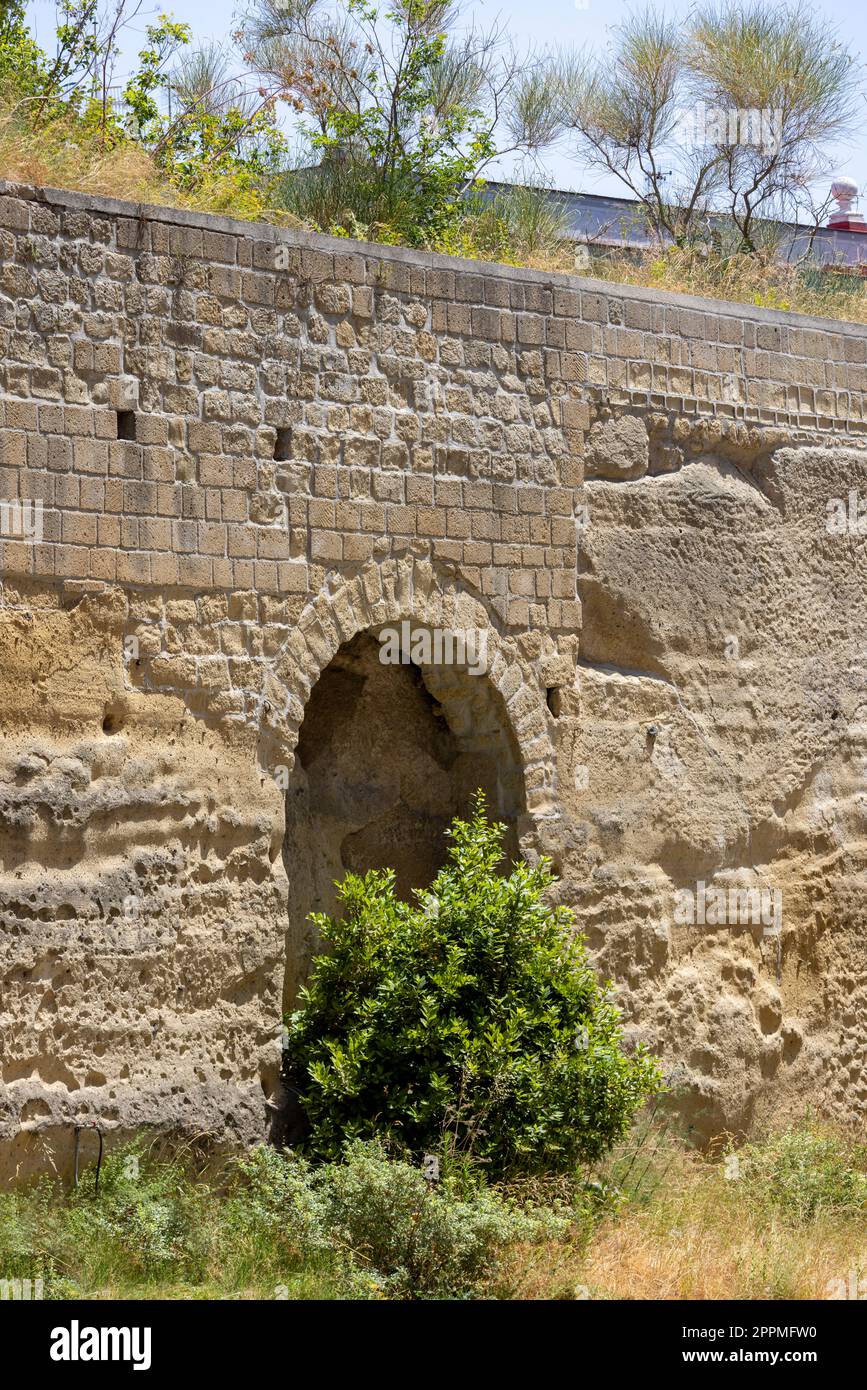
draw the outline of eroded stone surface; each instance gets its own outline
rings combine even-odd
[[[108,602],[86,599],[68,612],[37,602],[3,614],[0,623],[0,976],[2,980],[2,1096],[0,1120],[4,1174],[71,1156],[72,1124],[94,1122],[127,1134],[140,1123],[249,1141],[262,1133],[264,1092],[274,1087],[279,1065],[279,1000],[283,984],[286,890],[281,857],[283,810],[279,788],[257,765],[254,739],[241,730],[214,732],[195,719],[175,697],[137,694],[124,681],[121,641],[122,597],[111,595]]]
[[[638,478],[648,471],[649,461],[649,444],[646,424],[640,416],[632,415],[614,416],[594,422],[588,434],[584,458],[586,478],[618,478],[622,480]]]
[[[621,997],[638,1033],[681,1064],[681,1079],[693,1095],[689,1119],[702,1134],[816,1106],[844,1123],[863,1113],[867,1096],[867,976],[867,730],[865,724],[864,588],[867,570],[863,538],[826,534],[827,500],[867,486],[865,455],[846,449],[780,448],[757,474],[708,454],[668,475],[622,486],[588,483],[590,514],[580,587],[584,603],[577,761],[588,765],[587,788],[568,798],[583,835],[570,856],[564,896],[578,908],[602,963],[620,983]],[[747,925],[677,925],[675,892],[699,882],[763,886],[781,893],[781,936]]]

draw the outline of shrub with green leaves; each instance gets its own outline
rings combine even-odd
[[[775,1208],[786,1219],[795,1223],[809,1221],[824,1213],[867,1211],[867,1153],[863,1147],[845,1144],[841,1139],[808,1123],[772,1136],[764,1142],[746,1145],[738,1154],[740,1176],[750,1197],[757,1203]]]
[[[316,1186],[312,1166],[298,1154],[261,1145],[236,1160],[234,1176],[222,1214],[221,1239],[225,1246],[224,1258],[253,1270],[263,1264],[263,1256],[289,1267],[320,1263],[331,1254],[331,1246],[325,1204]]]
[[[370,1270],[380,1294],[392,1297],[467,1297],[495,1275],[498,1257],[509,1245],[519,1241],[531,1243],[566,1231],[569,1218],[555,1211],[521,1210],[487,1187],[463,1195],[449,1178],[437,1187],[428,1183],[418,1167],[389,1157],[379,1143],[355,1141],[345,1147],[344,1161],[319,1168],[317,1185],[325,1204],[331,1239],[337,1248],[350,1252],[358,1286],[364,1287],[362,1270]]]
[[[350,1141],[338,1162],[315,1166],[296,1153],[260,1147],[237,1163],[239,1179],[222,1213],[221,1239],[232,1246],[231,1260],[238,1261],[238,1246],[249,1242],[251,1249],[278,1252],[285,1268],[317,1268],[344,1297],[367,1298],[471,1297],[495,1277],[500,1256],[515,1242],[533,1243],[571,1231],[575,1214],[564,1210],[521,1207],[483,1185],[466,1192],[454,1177],[430,1185],[419,1167],[389,1156],[379,1142]]]
[[[201,1218],[210,1193],[205,1181],[191,1185],[181,1161],[150,1162],[144,1149],[134,1144],[108,1152],[103,1165],[98,1193],[94,1185],[94,1169],[89,1170],[81,1185],[72,1195],[65,1229],[79,1247],[93,1252],[95,1270],[108,1271],[115,1262],[133,1268],[145,1282],[174,1277],[199,1278],[207,1258],[207,1244]]]
[[[595,975],[570,912],[545,900],[553,880],[546,863],[516,863],[508,875],[498,873],[504,827],[488,821],[481,796],[470,820],[452,823],[448,862],[413,905],[397,899],[392,871],[347,876],[340,888],[343,916],[312,918],[329,949],[315,960],[301,1009],[288,1018],[287,1079],[299,1091],[311,1127],[306,1146],[319,1158],[337,1159],[348,1139],[381,1136],[417,1159],[427,1151],[473,1157],[495,1178],[521,1172],[566,1171],[602,1155],[627,1129],[636,1110],[661,1084],[658,1065],[640,1046],[630,1055],[624,1050],[619,1013]]]

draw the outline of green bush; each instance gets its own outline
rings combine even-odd
[[[132,1271],[146,1283],[175,1278],[200,1279],[207,1259],[207,1241],[201,1218],[210,1194],[206,1182],[191,1183],[182,1163],[176,1160],[152,1161],[136,1143],[109,1152],[103,1162],[98,1193],[94,1189],[94,1169],[89,1169],[80,1187],[72,1194],[65,1229],[65,1240],[91,1252],[97,1275],[119,1264]]]
[[[318,1184],[323,1195],[331,1238],[337,1248],[350,1252],[354,1266],[371,1272],[370,1287],[389,1297],[469,1297],[494,1276],[499,1254],[517,1240],[530,1242],[565,1231],[568,1219],[553,1211],[521,1211],[511,1205],[497,1193],[483,1187],[463,1197],[449,1180],[431,1187],[418,1167],[389,1157],[378,1142],[353,1141],[347,1146],[343,1162],[330,1164],[319,1170]]]
[[[224,1258],[237,1268],[258,1272],[262,1266],[290,1268],[326,1262],[332,1253],[324,1201],[314,1182],[311,1167],[302,1157],[262,1145],[236,1161],[234,1168],[235,1177],[221,1215],[221,1240],[225,1248]]]
[[[588,963],[585,946],[567,909],[546,903],[545,893],[553,881],[545,862],[515,864],[507,877],[497,873],[504,827],[488,822],[481,797],[470,820],[452,823],[448,862],[413,906],[397,899],[391,871],[347,876],[339,890],[345,911],[338,920],[321,915],[313,918],[330,949],[315,960],[302,1008],[288,1019],[287,1080],[299,1090],[310,1126],[307,1146],[318,1158],[337,1159],[348,1139],[382,1136],[418,1159],[425,1151],[472,1156],[496,1178],[521,1172],[566,1171],[602,1155],[627,1129],[636,1109],[660,1084],[658,1065],[639,1047],[631,1057],[624,1052],[619,1014]]]
[[[281,1249],[285,1268],[313,1267],[328,1273],[342,1296],[371,1298],[470,1297],[495,1276],[500,1254],[516,1241],[533,1242],[568,1231],[572,1217],[566,1210],[522,1209],[484,1186],[465,1194],[453,1178],[431,1186],[417,1166],[389,1157],[380,1142],[350,1141],[339,1162],[316,1166],[296,1154],[261,1147],[237,1164],[242,1183],[222,1212],[222,1238],[232,1245],[232,1259],[237,1262],[239,1241],[252,1240],[254,1249]]]
[[[760,1204],[774,1206],[786,1219],[799,1223],[828,1212],[854,1212],[867,1210],[867,1175],[864,1171],[865,1152],[815,1128],[813,1124],[806,1123],[794,1129],[772,1136],[762,1144],[748,1144],[738,1152],[739,1173],[752,1199]]]

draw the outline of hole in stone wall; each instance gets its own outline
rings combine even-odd
[[[347,872],[392,867],[401,897],[428,885],[446,858],[445,831],[454,816],[467,814],[476,789],[483,788],[492,814],[507,825],[505,851],[508,863],[518,856],[516,821],[524,808],[524,790],[519,757],[499,694],[484,678],[453,667],[425,668],[380,663],[380,645],[370,634],[361,634],[342,647],[313,688],[300,732],[295,765],[287,792],[284,862],[289,882],[289,914],[284,1008],[292,1008],[318,945],[307,918],[311,911],[333,913],[338,906],[334,885]]]
[[[124,720],[124,713],[122,708],[117,705],[112,706],[107,706],[104,711],[104,716],[102,724],[102,730],[105,735],[112,735],[118,733],[123,726]]]
[[[287,427],[281,427],[276,429],[276,436],[274,450],[274,457],[275,461],[287,461],[291,459],[291,428]]]
[[[555,719],[559,717],[562,711],[562,696],[560,688],[556,687],[551,687],[546,689],[546,701],[549,711]]]
[[[123,440],[134,441],[136,438],[136,416],[134,411],[129,410],[117,411],[117,438]]]

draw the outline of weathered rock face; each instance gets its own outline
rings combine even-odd
[[[603,970],[614,978],[631,1032],[663,1053],[698,1138],[808,1106],[859,1124],[867,1113],[867,847],[866,536],[865,367],[867,332],[733,306],[651,298],[648,293],[59,194],[6,188],[0,217],[0,1172],[69,1162],[74,1124],[96,1122],[119,1136],[145,1124],[242,1143],[267,1133],[279,1101],[280,1027],[317,946],[306,914],[333,908],[335,877],[391,863],[403,892],[429,881],[443,857],[442,828],[480,785],[510,830],[512,852],[551,854]],[[405,623],[432,643],[408,665],[382,662],[384,637]],[[475,647],[436,646],[444,634],[474,637]]]
[[[2,979],[2,1171],[7,1175],[47,1160],[69,1161],[73,1119],[90,1120],[127,1134],[142,1122],[250,1141],[262,1132],[263,1088],[273,1090],[279,1067],[279,1002],[283,981],[286,888],[281,859],[282,804],[278,787],[257,768],[254,742],[244,730],[216,732],[193,718],[173,696],[138,694],[124,680],[121,627],[127,606],[115,595],[84,599],[68,612],[35,593],[19,593],[0,623],[0,975]]]
[[[621,983],[621,998],[638,1032],[682,1063],[682,1079],[691,1092],[690,1119],[702,1134],[814,1105],[844,1122],[863,1114],[867,1090],[867,958],[867,766],[863,608],[867,561],[863,538],[826,534],[827,500],[867,486],[864,454],[850,449],[776,448],[760,459],[731,463],[704,448],[677,470],[626,484],[587,483],[590,518],[580,582],[583,610],[579,760],[587,765],[586,789],[573,802],[586,838],[572,858],[567,897],[579,909],[606,969]],[[756,919],[690,924],[676,921],[677,894],[703,882],[778,894],[780,933],[771,911],[764,931]]]

